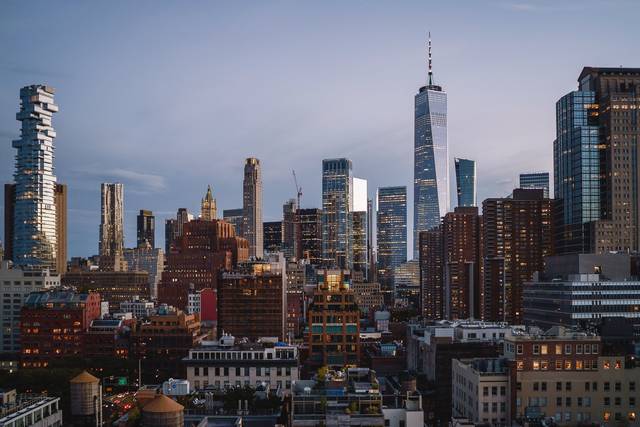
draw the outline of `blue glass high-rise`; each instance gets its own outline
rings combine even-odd
[[[418,237],[420,232],[428,230],[439,225],[441,217],[445,215],[450,206],[449,193],[449,175],[447,125],[447,95],[440,86],[433,84],[433,76],[431,64],[431,43],[429,38],[429,63],[428,84],[420,88],[415,97],[414,158],[414,236],[413,240],[414,258],[418,258]]]
[[[378,273],[381,284],[386,285],[392,285],[392,274],[394,269],[407,261],[407,190],[406,186],[397,186],[395,187],[382,187],[378,189],[377,198],[377,221]]]
[[[557,201],[561,218],[561,225],[557,227],[556,244],[557,253],[571,253],[588,252],[591,246],[589,224],[590,222],[600,219],[600,173],[598,110],[594,91],[573,91],[562,97],[556,104],[556,128],[557,136],[554,142],[554,197]]]
[[[476,182],[477,178],[476,173],[476,162],[472,160],[459,158],[455,158],[454,162],[455,166],[457,193],[457,205],[460,207],[470,207],[477,206],[477,201]]]
[[[345,158],[325,159],[322,163],[322,201],[323,205],[322,220],[322,252],[323,262],[326,266],[347,269],[352,269],[352,251],[350,247],[352,228],[350,213],[352,209],[353,198],[352,191],[353,181],[351,161]]]
[[[523,173],[519,175],[519,188],[539,189],[543,189],[544,197],[547,198],[549,197],[549,172],[535,172],[533,173]]]

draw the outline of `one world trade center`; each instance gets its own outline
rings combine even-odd
[[[430,229],[439,225],[441,217],[445,215],[450,206],[449,193],[449,175],[447,125],[447,96],[442,87],[434,84],[431,53],[431,39],[429,34],[428,49],[428,81],[426,86],[421,87],[415,97],[414,162],[414,259],[418,258],[419,233]]]

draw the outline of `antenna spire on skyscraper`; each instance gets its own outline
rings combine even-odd
[[[431,39],[431,35],[429,31],[428,36],[428,85],[431,86],[433,85],[433,79],[432,60]]]

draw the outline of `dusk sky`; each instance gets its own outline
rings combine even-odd
[[[555,101],[578,86],[576,80],[583,66],[639,67],[639,1],[556,0],[486,1],[422,1],[408,2],[348,1],[170,2],[166,1],[104,2],[0,1],[0,182],[11,182],[14,169],[11,141],[19,136],[19,123],[15,120],[21,86],[38,83],[54,86],[60,111],[54,116],[57,180],[69,186],[69,257],[97,254],[100,213],[100,182],[122,182],[125,186],[125,243],[135,246],[135,217],[139,209],[152,209],[156,215],[156,246],[164,246],[164,220],[184,206],[197,215],[201,198],[211,183],[219,211],[242,206],[242,170],[245,157],[255,156],[263,163],[264,221],[281,219],[283,201],[296,195],[291,170],[295,169],[303,190],[302,207],[321,207],[321,159],[346,156],[353,161],[354,175],[368,180],[371,199],[379,186],[406,185],[409,191],[409,248],[411,243],[413,176],[413,96],[426,79],[426,32],[432,31],[435,81],[448,93],[451,177],[454,181],[453,156],[478,160],[478,200],[507,194],[516,186],[518,172],[552,171],[552,145],[555,135]]]

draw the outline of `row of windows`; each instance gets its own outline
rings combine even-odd
[[[237,367],[233,368],[225,367],[216,367],[211,369],[215,377],[222,376],[229,376],[231,369],[235,370],[235,376],[250,376],[250,367],[243,367],[245,368]],[[194,376],[201,376],[209,377],[209,367],[194,367]],[[273,370],[278,377],[283,375],[290,376],[291,374],[291,368],[289,367],[281,368],[283,367],[278,367]],[[264,369],[261,367],[255,367],[256,376],[262,376],[264,372],[264,376],[270,376],[272,371],[270,367],[265,367]]]

